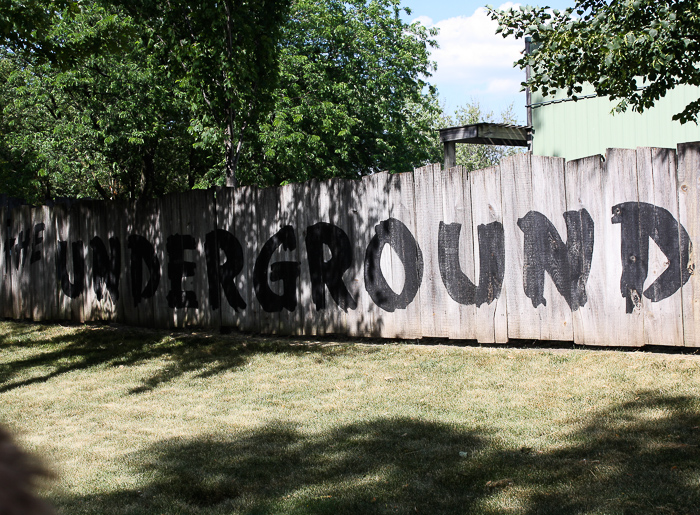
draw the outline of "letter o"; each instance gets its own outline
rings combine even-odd
[[[366,250],[364,262],[364,272],[365,288],[376,305],[388,312],[393,312],[397,309],[405,309],[413,300],[422,282],[423,270],[423,258],[422,253],[415,239],[405,224],[395,218],[389,218],[375,226],[375,235],[371,240]],[[398,294],[392,290],[381,271],[380,262],[383,249],[387,244],[392,247],[402,262],[405,274],[404,289]]]

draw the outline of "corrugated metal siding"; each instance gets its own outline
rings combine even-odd
[[[655,107],[641,114],[632,112],[610,114],[616,104],[604,98],[592,98],[544,105],[532,108],[533,142],[533,154],[562,157],[568,160],[599,154],[604,155],[607,148],[633,148],[644,146],[675,148],[678,143],[700,141],[700,126],[693,123],[682,124],[671,120],[672,115],[682,111],[686,104],[700,97],[700,87],[680,86],[658,101]],[[567,97],[562,93],[544,98],[538,93],[532,92],[532,104]],[[594,93],[593,88],[587,84],[580,96]]]

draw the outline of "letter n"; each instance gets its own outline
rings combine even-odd
[[[549,274],[559,292],[565,299],[571,309],[575,311],[586,304],[587,296],[585,287],[590,271],[594,242],[594,222],[586,209],[576,211],[568,211],[563,214],[567,229],[567,243],[563,243],[559,234],[553,224],[541,213],[534,211],[529,212],[516,222],[524,234],[524,252],[523,285],[526,296],[531,299],[533,306],[547,305],[543,294],[545,272]]]

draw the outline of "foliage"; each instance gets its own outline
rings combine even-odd
[[[75,12],[77,8],[77,2],[66,0],[45,1],[41,0],[27,0],[22,2],[13,0],[3,0],[0,4],[0,47],[8,46],[24,50],[29,50],[37,54],[41,54],[45,57],[55,55],[56,47],[48,34],[53,25],[61,16]]]
[[[210,0],[194,2],[183,0],[157,0],[129,1],[121,2],[132,16],[152,30],[157,38],[164,42],[168,52],[167,58],[171,73],[181,74],[178,84],[192,110],[193,122],[190,128],[205,144],[219,139],[225,149],[226,182],[230,187],[237,184],[236,171],[243,143],[256,128],[260,120],[272,107],[272,94],[277,85],[277,58],[280,35],[286,17],[289,0]]]
[[[0,16],[0,27],[10,31],[0,41],[0,185],[3,192],[35,202],[56,197],[138,198],[159,196],[170,191],[237,183],[265,185],[334,177],[355,178],[381,170],[400,172],[442,159],[442,147],[437,140],[437,129],[450,124],[482,121],[480,110],[465,112],[454,122],[443,116],[434,89],[426,82],[435,64],[428,59],[435,32],[420,25],[402,22],[400,0],[233,0],[192,4],[181,0],[103,0],[93,3],[41,0],[20,3],[13,0]],[[499,158],[483,148],[478,155],[459,159],[469,167],[487,166]],[[25,11],[35,25],[33,31],[18,15]],[[464,147],[461,156],[472,150]]]
[[[4,49],[0,54],[0,107],[2,111],[0,153],[8,156],[0,166],[10,194],[18,195],[33,185],[34,195],[24,192],[23,197],[34,201],[55,196],[101,196],[105,198],[150,196],[194,186],[198,178],[205,174],[213,159],[192,148],[195,140],[188,132],[190,112],[177,87],[176,78],[168,72],[167,49],[150,31],[116,9],[90,5],[73,16],[60,17],[48,37],[63,38],[65,47],[80,47],[88,40],[108,39],[110,33],[132,34],[131,44],[114,53],[109,52],[87,53],[73,66],[57,66],[36,57],[32,52]]]
[[[401,21],[399,0],[297,0],[292,5],[292,11],[283,32],[280,59],[280,84],[276,91],[274,108],[253,136],[244,158],[245,181],[249,183],[276,184],[287,181],[334,177],[356,178],[379,170],[406,171],[427,161],[431,129],[430,118],[438,114],[433,101],[434,89],[425,82],[433,67],[429,59],[429,49],[436,44],[429,38],[435,34],[417,23],[409,25]]]
[[[490,9],[490,16],[499,23],[499,31],[504,37],[512,35],[519,38],[530,35],[534,43],[531,53],[515,62],[521,69],[530,66],[532,77],[524,84],[546,95],[556,89],[566,89],[569,95],[575,97],[582,90],[581,85],[586,82],[593,85],[597,94],[618,101],[617,111],[625,111],[629,105],[634,111],[643,112],[677,85],[700,85],[700,41],[697,36],[700,31],[700,4],[693,0],[624,0],[610,2],[606,0],[577,0],[575,6],[562,11],[552,10],[546,7],[523,7],[501,11]],[[699,99],[688,104],[682,112],[674,115],[673,120],[697,122],[700,104]]]

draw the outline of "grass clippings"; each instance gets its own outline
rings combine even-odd
[[[322,341],[195,332],[185,333],[114,327],[42,325],[0,321],[0,422],[11,429],[23,447],[41,458],[58,478],[46,485],[41,494],[63,514],[322,514],[393,513],[548,514],[700,513],[700,360],[695,356],[628,352],[465,347],[384,342]]]

